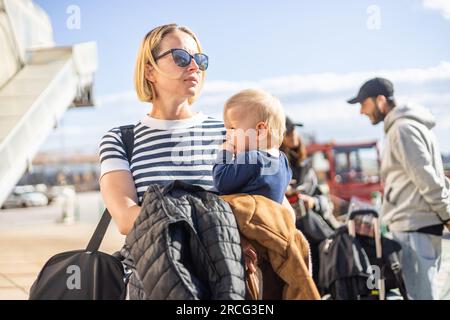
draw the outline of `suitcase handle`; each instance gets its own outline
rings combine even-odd
[[[348,216],[349,221],[355,219],[356,216],[363,215],[372,215],[376,218],[380,217],[379,216],[378,212],[376,210],[372,209],[360,209],[362,210],[357,210],[350,212],[349,217]]]

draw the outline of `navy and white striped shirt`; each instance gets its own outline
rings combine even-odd
[[[180,180],[191,184],[198,185],[208,190],[213,189],[212,168],[217,156],[219,146],[224,142],[226,132],[222,121],[206,116],[202,113],[198,113],[191,118],[180,120],[161,120],[147,116],[136,124],[134,128],[135,143],[130,166],[127,160],[124,146],[122,142],[120,128],[116,127],[108,131],[103,137],[100,144],[101,177],[108,172],[122,170],[130,171],[136,186],[139,204],[142,204],[142,197],[150,184],[166,184],[174,180]]]

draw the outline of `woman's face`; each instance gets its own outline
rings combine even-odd
[[[151,70],[149,79],[153,84],[157,94],[157,97],[166,96],[174,98],[187,99],[196,95],[201,79],[201,71],[193,58],[191,62],[187,67],[180,67],[175,64],[171,54],[169,54],[157,60],[157,66],[166,74],[160,74],[156,69]],[[192,55],[198,52],[197,45],[194,39],[188,34],[182,31],[177,30],[166,35],[161,42],[160,47],[159,55],[171,49],[184,49]]]
[[[285,135],[283,139],[283,146],[285,146],[287,148],[292,149],[296,148],[300,146],[300,139],[295,129],[290,133]]]

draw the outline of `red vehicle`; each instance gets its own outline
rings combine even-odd
[[[312,143],[307,148],[308,155],[313,157],[313,166],[321,180],[326,180],[329,188],[330,196],[333,202],[336,214],[341,214],[346,212],[351,197],[355,196],[362,199],[371,200],[373,192],[382,192],[382,187],[379,174],[380,170],[380,154],[377,141],[368,141],[370,142],[359,143],[343,144],[334,142],[322,144]]]

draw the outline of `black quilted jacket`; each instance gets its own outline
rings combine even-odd
[[[141,212],[135,223],[134,228],[127,237],[123,252],[134,265],[135,269],[130,281],[129,294],[131,299],[245,299],[245,279],[242,253],[239,234],[234,216],[229,205],[213,193],[206,191],[200,187],[189,185],[179,181],[175,181],[166,186],[150,185],[144,196]]]

